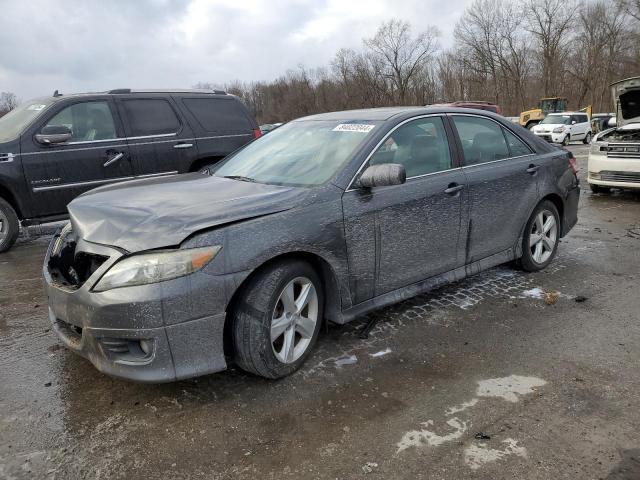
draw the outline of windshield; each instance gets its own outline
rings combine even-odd
[[[22,132],[31,122],[34,119],[53,103],[54,99],[50,98],[38,99],[29,101],[19,106],[0,118],[0,142],[5,142],[14,139],[19,136]]]
[[[542,124],[552,124],[567,125],[571,124],[571,117],[568,115],[550,115],[546,117],[539,123]]]
[[[363,121],[356,123],[341,123],[337,121],[316,121],[310,120],[292,122],[275,129],[267,135],[249,144],[223,162],[214,174],[221,177],[232,177],[240,180],[271,184],[298,186],[311,186],[323,184],[333,177],[356,149],[380,122]]]

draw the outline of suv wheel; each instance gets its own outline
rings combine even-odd
[[[590,144],[592,136],[591,132],[587,132],[587,133],[583,141],[584,144]]]
[[[249,284],[232,311],[232,334],[235,360],[239,367],[246,371],[268,378],[275,379],[291,374],[301,366],[313,348],[319,332],[323,316],[324,293],[319,277],[310,265],[301,261],[285,261],[278,263],[259,273]]]
[[[530,272],[542,270],[551,262],[557,252],[559,240],[560,228],[559,217],[557,209],[552,202],[545,200],[538,205],[527,222],[525,229],[522,248],[523,252],[520,262],[523,269]]]
[[[19,233],[19,221],[15,211],[11,205],[0,197],[0,252],[7,251],[15,242]]]

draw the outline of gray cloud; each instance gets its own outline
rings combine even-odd
[[[119,87],[189,87],[201,80],[221,84],[237,79],[246,81],[271,79],[300,64],[310,68],[326,65],[340,47],[360,48],[362,38],[372,36],[381,22],[396,17],[410,21],[416,31],[436,24],[443,33],[443,43],[449,43],[453,26],[469,0],[401,0],[318,0],[313,2],[300,0],[127,0],[95,1],[0,0],[0,91],[12,91],[24,99],[52,93],[56,88],[63,92],[95,91]]]

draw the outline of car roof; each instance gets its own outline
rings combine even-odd
[[[586,112],[566,111],[564,112],[557,112],[549,113],[548,116],[554,116],[569,115],[580,114],[587,115]]]
[[[235,96],[227,93],[227,92],[220,90],[194,89],[133,89],[123,88],[121,89],[114,89],[107,91],[74,93],[66,94],[57,94],[57,93],[50,97],[38,97],[41,99],[47,98],[49,100],[59,101],[70,98],[75,98],[92,96],[111,95],[147,94],[184,94],[211,95],[231,97]],[[36,99],[32,99],[28,101],[38,100]]]
[[[467,114],[474,113],[495,118],[504,118],[485,110],[474,109],[445,106],[433,106],[420,106],[386,107],[350,110],[330,112],[312,115],[296,119],[295,121],[349,120],[374,121],[381,121],[388,120],[397,116],[401,116],[409,114],[413,115],[443,113],[456,113]]]

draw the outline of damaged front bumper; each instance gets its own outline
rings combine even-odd
[[[225,313],[230,287],[236,281],[232,275],[215,276],[202,272],[155,284],[112,289],[104,292],[95,292],[91,290],[99,279],[124,253],[116,249],[79,240],[67,254],[72,260],[59,262],[60,236],[59,232],[51,242],[44,263],[43,272],[49,304],[49,316],[54,330],[67,348],[86,358],[100,371],[113,376],[141,382],[168,382],[220,371],[226,368],[223,344]],[[71,277],[80,281],[72,285],[59,275],[59,265],[71,269]],[[73,261],[85,255],[92,259],[92,269],[85,273],[86,260],[73,271]]]

